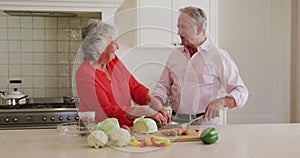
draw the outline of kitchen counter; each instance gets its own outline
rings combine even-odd
[[[142,158],[178,157],[217,158],[223,157],[234,158],[284,158],[282,157],[294,158],[299,157],[300,152],[299,148],[300,144],[300,124],[244,124],[242,125],[221,125],[216,127],[219,132],[220,139],[214,144],[210,145],[204,145],[201,141],[187,142],[173,142],[170,146],[159,148],[152,148],[148,147],[144,148],[134,147],[130,147],[120,148],[121,150],[106,146],[105,148],[96,149],[88,147],[85,142],[73,144],[62,142],[56,130],[54,129],[17,130],[0,130],[0,152],[1,158],[17,158],[19,157],[38,158],[103,158],[107,157],[111,158],[115,157]]]

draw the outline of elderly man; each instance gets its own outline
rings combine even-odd
[[[180,9],[180,14],[178,18],[178,34],[181,38],[182,46],[171,53],[157,85],[152,94],[157,97],[162,103],[167,104],[170,98],[170,105],[172,109],[173,119],[187,119],[189,120],[204,114],[204,121],[213,119],[219,116],[220,110],[226,107],[230,109],[235,108],[240,108],[244,106],[248,97],[248,91],[241,78],[238,69],[236,65],[230,56],[225,50],[221,49],[209,42],[206,33],[207,18],[202,9],[190,6]],[[221,96],[219,92],[225,91],[225,95]]]

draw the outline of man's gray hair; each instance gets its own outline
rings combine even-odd
[[[195,25],[202,24],[203,24],[203,32],[205,35],[207,23],[207,18],[203,10],[199,8],[191,6],[187,6],[189,7],[181,8],[179,11],[182,13],[184,13],[190,16],[192,20],[192,21]]]
[[[110,43],[113,40],[117,37],[118,31],[117,27],[114,25],[108,24],[94,19],[90,19],[85,27],[83,27],[82,34],[83,41],[82,44],[81,48],[84,56],[84,60],[95,61],[99,60],[101,54],[106,48]]]

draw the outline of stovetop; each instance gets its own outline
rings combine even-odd
[[[60,108],[76,108],[76,107],[75,103],[29,103],[31,104],[26,104],[12,105],[8,105],[0,106],[0,109],[43,109]]]

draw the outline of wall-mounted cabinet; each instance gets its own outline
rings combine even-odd
[[[131,47],[169,47],[181,42],[177,35],[177,20],[179,13],[179,9],[186,6],[195,6],[199,7],[203,9],[207,15],[208,21],[208,27],[207,29],[209,37],[214,41],[217,42],[218,37],[217,34],[217,3],[218,0],[192,0],[188,1],[184,0],[140,0],[125,0],[119,9],[116,15],[115,23],[119,28],[121,33],[120,35],[119,42],[124,45]]]
[[[139,0],[139,6],[137,20],[138,18],[138,33],[139,45],[144,46],[154,45],[163,46],[168,46],[170,45],[172,41],[172,37],[174,33],[173,31],[172,20],[172,0],[150,0],[152,1],[146,0]]]
[[[54,0],[25,0],[27,1],[21,0],[1,0],[0,3],[0,10],[9,10],[30,11],[53,11],[84,12],[102,12],[102,18],[105,19],[110,22],[113,22],[114,20],[113,16],[115,12],[122,2],[124,0],[58,0],[54,2],[52,1]],[[113,20],[108,20],[109,18]]]

